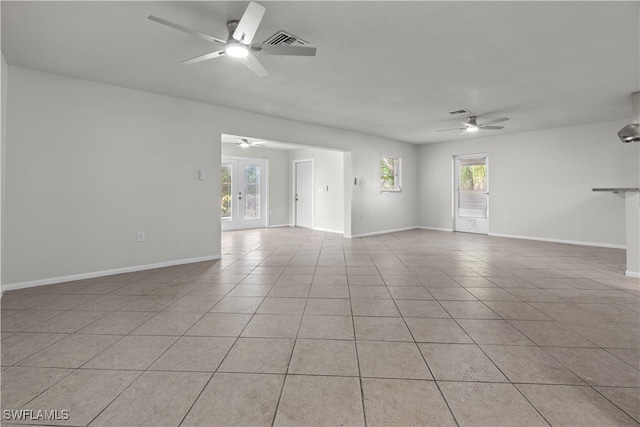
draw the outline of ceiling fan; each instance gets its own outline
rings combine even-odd
[[[503,126],[494,126],[494,124],[503,122],[509,120],[507,117],[486,121],[483,123],[477,123],[477,116],[469,116],[465,122],[459,122],[465,127],[446,129],[436,130],[436,132],[450,131],[457,130],[462,130],[462,134],[475,132],[481,129],[483,130],[487,129],[492,130],[500,130],[504,128]]]
[[[252,141],[246,138],[236,138],[237,143],[236,141],[235,143],[237,147],[238,146],[244,148],[255,148],[260,147],[267,143],[266,141],[258,140],[256,140]],[[229,143],[233,143],[232,141]]]
[[[184,32],[213,43],[223,45],[222,49],[211,52],[180,62],[186,64],[192,64],[224,56],[228,56],[236,58],[259,77],[264,77],[268,75],[266,70],[254,55],[256,54],[273,55],[315,56],[317,48],[305,46],[273,45],[252,42],[259,25],[265,12],[266,8],[256,2],[250,2],[240,20],[231,20],[227,22],[228,36],[226,40],[221,39],[181,25],[150,15],[148,19]]]

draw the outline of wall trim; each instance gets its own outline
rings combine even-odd
[[[66,282],[108,276],[118,274],[134,272],[166,267],[221,259],[221,255],[209,256],[185,259],[136,266],[107,270],[56,277],[3,285],[2,292],[10,290],[15,290],[53,284],[62,283]]]
[[[487,235],[494,237],[498,237],[518,239],[540,241],[546,242],[567,244],[576,245],[598,247],[620,249],[626,249],[625,245],[608,244],[604,243],[589,242],[568,240],[548,238],[528,236],[514,235],[506,234],[490,233]]]
[[[332,233],[343,234],[344,236],[344,232],[342,231],[329,229],[314,227],[313,226],[312,230],[317,231],[328,232]]]
[[[293,225],[291,224],[271,224],[267,226],[269,227],[268,228],[288,227],[293,227]]]
[[[455,230],[451,228],[450,228],[428,227],[424,226],[420,226],[416,228],[435,231],[452,232]]]
[[[625,272],[625,276],[636,278],[640,278],[640,272],[633,272],[628,270]]]
[[[407,227],[395,229],[382,230],[378,231],[365,233],[355,234],[352,235],[351,238],[355,238],[372,236],[377,235],[398,232],[412,230],[419,228],[421,228],[417,226],[410,226],[412,227]]]

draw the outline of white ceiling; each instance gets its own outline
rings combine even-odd
[[[260,60],[271,75],[261,79],[231,58],[220,58],[193,65],[181,65],[178,61],[217,49],[213,44],[147,20],[150,14],[226,39],[226,20],[239,19],[249,2],[167,2],[163,1],[117,2],[102,1],[58,2],[2,1],[2,48],[8,64],[296,120],[377,135],[418,144],[459,138],[458,132],[435,133],[436,129],[456,127],[458,119],[447,112],[464,108],[486,119],[508,116],[504,131],[483,131],[507,133],[610,120],[631,118],[630,93],[640,90],[640,2],[444,1],[389,2],[295,1],[261,1],[267,10],[254,42],[261,42],[280,29],[294,34],[319,49],[316,57],[261,56]]]

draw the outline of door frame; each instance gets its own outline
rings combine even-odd
[[[297,164],[305,162],[311,162],[311,229],[313,229],[315,225],[315,166],[313,157],[308,159],[300,159],[292,161],[292,188],[291,192],[292,208],[292,220],[293,226],[297,226],[297,205],[295,200],[296,196],[297,180]]]
[[[261,226],[256,228],[267,228],[269,225],[269,160],[262,158],[256,158],[233,156],[222,156],[220,164],[222,165],[226,161],[235,161],[236,163],[241,162],[259,162],[264,165],[264,197],[260,197],[264,200],[264,220],[258,223]],[[232,178],[232,192],[234,195],[234,200],[236,200],[236,212],[237,210],[237,200],[235,198],[235,194],[238,190],[233,182],[233,176]],[[222,231],[231,231],[241,229],[237,227],[234,229],[224,230],[222,226],[222,221],[220,221]],[[218,188],[219,193],[222,188]]]
[[[456,155],[453,156],[453,219],[453,230],[459,232],[464,232],[489,235],[490,220],[490,178],[489,153],[485,152],[484,153],[480,153]],[[486,170],[486,181],[487,193],[486,191],[487,204],[486,223],[486,230],[477,231],[475,228],[475,222],[476,218],[469,218],[469,220],[473,220],[474,228],[459,228],[458,219],[458,196],[459,180],[458,159],[473,159],[475,158],[485,158]],[[468,220],[467,225],[471,224]],[[483,220],[481,217],[477,219]]]

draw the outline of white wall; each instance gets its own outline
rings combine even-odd
[[[0,279],[4,273],[4,233],[5,189],[5,179],[4,175],[5,171],[5,157],[7,125],[6,117],[7,113],[7,99],[8,77],[8,65],[3,54],[0,50],[1,62],[0,76],[1,84],[0,92],[1,102],[1,124],[0,167]]]
[[[250,148],[246,149],[232,144],[222,144],[222,156],[253,158],[266,159],[269,161],[268,198],[269,216],[269,226],[278,226],[289,225],[291,222],[289,217],[290,211],[289,183],[290,179],[289,174],[289,156],[287,150],[282,150],[263,148]]]
[[[418,168],[418,146],[408,144],[391,146],[380,144],[372,139],[367,145],[367,149],[351,151],[351,168],[345,167],[345,197],[347,201],[351,192],[351,222],[352,230],[351,237],[365,236],[375,234],[381,231],[387,232],[413,228],[415,224],[419,224],[418,217]],[[380,157],[383,155],[398,157],[402,158],[402,192],[380,192]],[[359,185],[354,185],[354,179],[358,179]],[[350,168],[352,175],[347,174]]]
[[[293,162],[297,160],[313,159],[314,205],[314,218],[313,229],[340,233],[344,233],[344,224],[345,220],[344,211],[344,188],[345,184],[343,152],[311,148],[305,148],[290,151],[289,161],[291,181],[290,193],[293,197],[294,189],[293,185],[295,170]],[[291,216],[292,220],[296,217],[292,209]],[[324,191],[319,191],[321,186]],[[295,204],[291,207],[295,210]]]
[[[417,147],[392,140],[335,129],[296,122],[112,86],[63,77],[9,65],[6,165],[5,272],[3,284],[15,287],[27,284],[53,282],[59,277],[220,255],[219,193],[220,135],[226,133],[351,151],[352,173],[363,180],[362,197],[353,200],[351,230],[354,235],[417,226]],[[377,183],[380,153],[404,156],[404,192],[392,198],[380,195]],[[136,242],[136,231],[145,231],[148,239],[142,243]],[[204,168],[209,179],[200,182],[196,173]]]
[[[198,181],[197,169],[220,170],[220,133],[211,122],[212,112],[206,107],[190,102],[10,67],[7,158],[6,183],[6,279],[7,284],[196,258],[220,256],[220,225],[215,195],[219,193],[220,174],[210,174],[207,181]],[[146,242],[136,242],[138,230],[146,233]]]
[[[617,131],[629,121],[625,120],[522,133],[490,136],[459,141],[424,145],[419,148],[420,203],[419,207],[420,225],[425,227],[453,229],[453,156],[460,154],[489,153],[490,207],[490,234],[495,234],[619,246],[625,246],[624,194],[592,193],[592,187],[638,187],[639,175],[638,144],[621,144],[616,135]],[[508,213],[510,221],[504,219]]]

